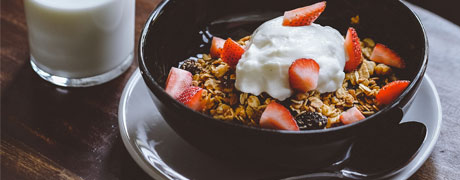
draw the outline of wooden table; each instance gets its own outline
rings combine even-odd
[[[87,88],[63,88],[55,86],[41,79],[32,69],[29,63],[29,56],[26,24],[21,0],[2,0],[1,13],[1,124],[1,179],[149,179],[148,175],[142,171],[129,155],[124,146],[119,134],[117,113],[120,96],[126,82],[137,66],[135,61],[128,71],[112,81],[98,86]],[[423,22],[429,24],[426,29],[430,40],[430,63],[427,71],[435,83],[439,92],[443,106],[443,127],[440,138],[431,156],[424,165],[411,179],[458,179],[460,166],[460,131],[458,118],[460,114],[459,81],[460,57],[460,28],[443,20],[432,14],[425,12],[428,16],[421,16]],[[146,18],[160,0],[136,0],[136,37],[138,37]],[[417,11],[424,12],[422,8]]]

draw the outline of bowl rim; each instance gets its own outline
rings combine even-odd
[[[331,128],[324,129],[306,130],[295,131],[287,130],[279,130],[256,127],[219,120],[203,113],[198,112],[191,109],[176,100],[167,94],[165,90],[155,81],[152,75],[148,70],[144,55],[144,50],[147,40],[146,38],[149,33],[150,26],[160,17],[164,8],[171,0],[162,0],[152,12],[146,21],[142,30],[138,45],[138,59],[140,71],[144,81],[149,89],[164,104],[171,103],[183,110],[189,113],[192,113],[203,118],[211,120],[229,126],[236,128],[241,128],[249,130],[254,130],[263,133],[288,134],[288,135],[305,134],[309,134],[313,135],[324,134],[339,133],[364,125],[382,114],[394,108],[402,109],[401,102],[415,87],[416,89],[422,80],[426,70],[428,62],[429,45],[425,29],[420,19],[415,12],[410,9],[406,4],[400,0],[396,1],[411,14],[413,15],[423,35],[424,45],[424,55],[422,59],[422,64],[415,77],[410,83],[409,85],[397,99],[392,102],[392,104],[386,106],[370,116],[360,121],[349,124]]]

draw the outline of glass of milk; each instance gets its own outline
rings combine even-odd
[[[134,30],[135,8],[135,0],[24,0],[26,17],[27,21],[30,52],[30,61],[33,69],[37,72],[40,77],[57,85],[72,87],[81,87],[97,85],[108,81],[118,76],[126,70],[132,63],[134,47]]]

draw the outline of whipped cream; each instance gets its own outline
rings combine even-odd
[[[283,16],[264,22],[253,34],[244,54],[243,54],[236,67],[236,78],[235,87],[242,92],[258,95],[264,92],[279,100],[283,100],[289,97],[293,94],[293,90],[290,88],[288,70],[293,61],[300,58],[310,58],[315,60],[320,67],[317,90],[321,93],[334,91],[341,87],[345,75],[343,71],[345,64],[344,38],[337,30],[331,27],[318,25],[313,23],[308,26],[291,27],[287,26],[282,26]]]

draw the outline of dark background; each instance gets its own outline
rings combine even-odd
[[[458,25],[460,25],[460,0],[406,0],[406,1],[424,8]]]

